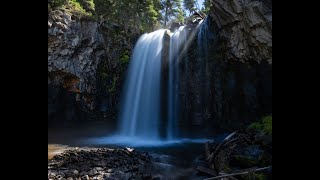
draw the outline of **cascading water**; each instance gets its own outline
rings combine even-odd
[[[217,72],[211,72],[213,68],[212,69],[212,63],[210,68],[209,66],[209,61],[208,63],[209,55],[209,42],[215,43],[214,42],[214,35],[213,33],[209,31],[209,21],[207,16],[203,21],[204,22],[200,24],[199,29],[197,36],[197,50],[198,56],[197,54],[200,75],[199,78],[199,86],[198,90],[200,95],[198,107],[202,108],[196,111],[200,114],[201,114],[201,118],[195,119],[195,124],[204,124],[207,117],[211,117],[212,116],[207,109],[209,103],[207,97],[209,96],[210,90],[210,84],[208,83],[212,82],[210,79],[213,73],[219,73]],[[218,82],[219,80],[217,77],[214,82]],[[221,98],[221,94],[219,98]]]
[[[161,29],[154,32],[142,35],[136,44],[134,50],[126,80],[122,102],[122,106],[120,110],[120,124],[121,134],[125,136],[136,137],[153,140],[157,140],[160,139],[158,123],[159,125],[160,118],[160,88],[161,66],[161,55],[163,42],[163,38],[165,30]]]
[[[186,27],[184,26],[180,26],[174,33],[171,37],[170,39],[169,60],[169,71],[168,92],[168,117],[167,138],[170,140],[176,137],[178,133],[177,122],[179,118],[178,115],[178,101],[179,101],[178,97],[179,87],[178,88],[179,82],[179,61],[178,61],[181,56],[180,52],[182,47],[185,43],[187,38],[187,33],[184,28]]]
[[[203,24],[201,20],[199,27],[199,31],[197,37],[197,44],[199,56],[199,58],[204,59],[202,60],[205,64],[207,62],[208,56],[208,38],[209,34],[208,23],[208,18],[206,18],[203,22]]]
[[[167,86],[167,97],[161,97],[161,79],[162,57],[166,51],[162,51],[164,46],[164,36],[167,34],[165,29],[161,29],[141,36],[135,46],[130,63],[121,99],[121,105],[119,115],[119,129],[118,134],[110,137],[99,138],[92,141],[98,144],[115,144],[137,146],[159,146],[187,142],[204,142],[208,139],[180,139],[178,126],[179,116],[179,62],[188,59],[185,56],[189,46],[197,36],[199,45],[203,43],[206,31],[205,26],[201,21],[192,32],[183,26],[179,27],[170,37],[168,64],[168,82],[164,82]],[[167,124],[165,138],[160,135],[161,125],[166,120]],[[161,109],[161,99],[167,98],[167,107]],[[161,119],[164,118],[161,113],[164,109],[167,113],[167,119]],[[201,46],[199,55],[201,56],[206,49]],[[185,62],[185,70],[187,73],[188,63]],[[204,61],[201,57],[197,60]]]

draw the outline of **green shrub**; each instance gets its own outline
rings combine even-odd
[[[95,10],[95,6],[93,0],[49,0],[48,3],[48,7],[49,13],[51,9],[53,10],[61,7],[62,8],[63,8],[70,12],[75,12],[76,14],[83,15],[91,16],[94,12]]]
[[[87,12],[85,10],[77,0],[69,0],[69,5],[72,10],[83,13],[83,14],[87,14]]]
[[[267,116],[263,117],[261,121],[257,122],[255,122],[251,124],[248,126],[248,130],[249,130],[262,133],[264,134],[271,135],[272,133],[272,116],[270,115],[271,116]]]
[[[255,123],[251,123],[248,127],[249,131],[250,130],[258,131],[262,129],[262,126],[260,122],[253,122]]]
[[[130,58],[129,55],[125,54],[123,54],[120,58],[121,65],[122,64],[127,64],[128,63]]]
[[[116,89],[116,84],[117,78],[115,77],[113,77],[113,80],[111,84],[108,89],[108,93],[114,93]]]
[[[119,60],[122,67],[123,66],[128,64],[130,59],[129,52],[127,49],[126,51],[121,54],[123,55],[121,55]]]
[[[263,131],[267,134],[272,134],[272,116],[267,116],[263,118],[262,123],[262,127]]]

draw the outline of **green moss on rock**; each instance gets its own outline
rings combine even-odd
[[[128,66],[130,59],[129,52],[127,49],[125,52],[121,54],[119,59],[120,63],[120,71],[123,72],[127,69],[127,64]]]
[[[125,54],[121,56],[120,59],[121,64],[127,64],[128,63],[130,58],[129,55]]]
[[[116,86],[117,78],[115,77],[114,76],[111,84],[108,88],[108,93],[114,93],[116,89]]]

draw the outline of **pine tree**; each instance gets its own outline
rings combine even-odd
[[[148,31],[152,31],[156,25],[159,26],[159,22],[162,20],[162,16],[161,11],[163,7],[161,0],[94,0],[96,5],[96,9],[97,15],[101,16],[102,15],[104,19],[114,22],[124,27],[126,33],[130,32],[139,33]]]
[[[178,22],[181,23],[184,21],[185,14],[182,8],[181,0],[165,0],[163,1],[164,13],[164,26],[166,26],[168,21],[173,19]]]
[[[207,14],[209,11],[212,4],[212,0],[205,0],[203,1],[203,5],[202,12],[203,12]]]
[[[146,0],[146,3],[144,8],[145,10],[145,16],[142,17],[144,17],[145,27],[146,30],[153,30],[154,25],[155,25],[159,18],[159,13],[158,9],[154,6],[154,2],[156,2],[153,0]]]
[[[189,11],[190,15],[191,14],[197,10],[196,5],[196,4],[195,0],[185,0],[183,1],[184,5],[184,8]]]
[[[181,23],[183,23],[186,15],[184,11],[183,12],[182,4],[181,0],[175,0],[175,6],[176,4],[175,10],[174,8],[175,13],[174,17],[176,22]]]

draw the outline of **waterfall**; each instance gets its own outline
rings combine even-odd
[[[160,89],[161,67],[161,58],[163,42],[163,37],[166,30],[161,29],[141,36],[135,46],[130,63],[121,101],[122,105],[120,109],[119,119],[120,125],[120,134],[125,136],[143,138],[143,139],[156,140],[160,139],[159,129],[160,117]]]
[[[179,94],[178,95],[179,90],[179,86],[178,88],[179,82],[179,59],[182,55],[180,54],[182,46],[185,45],[186,39],[187,39],[187,35],[185,30],[185,26],[180,26],[174,33],[171,37],[170,39],[169,60],[169,71],[168,92],[168,120],[167,135],[167,139],[171,139],[176,138],[178,133],[177,122],[179,118],[178,116],[179,112],[178,111],[179,107],[178,103],[179,99],[178,100]]]
[[[199,26],[199,30],[197,36],[197,64],[199,68],[198,70],[199,72],[199,86],[198,88],[199,100],[196,105],[196,114],[193,123],[195,125],[199,125],[204,124],[208,111],[207,113],[207,108],[209,93],[210,86],[209,83],[210,82],[209,78],[209,74],[212,72],[208,72],[208,51],[209,53],[208,45],[208,41],[211,36],[208,25],[208,18],[205,18],[201,23]]]
[[[190,31],[184,26],[179,27],[174,33],[170,35],[168,66],[167,93],[167,97],[161,97],[161,78],[162,76],[161,71],[164,39],[167,30],[161,29],[141,36],[135,46],[130,63],[123,91],[119,116],[120,136],[134,138],[146,141],[161,141],[163,134],[167,141],[174,140],[179,138],[179,101],[179,62],[184,61],[188,46],[191,43],[194,36],[198,38],[198,43],[201,47],[199,50],[201,56],[206,53],[207,47],[203,47],[202,43],[208,44],[203,39],[206,32],[206,24],[201,22],[197,25],[196,30]],[[167,107],[165,107],[167,117],[161,115],[161,98],[166,98]],[[202,77],[205,77],[206,62],[202,62],[203,66],[198,70],[202,72]],[[166,127],[160,126],[163,122],[168,122]],[[201,90],[205,87],[199,87]],[[205,100],[202,100],[202,105]],[[164,129],[166,131],[160,131]],[[159,133],[164,132],[165,134]]]
[[[166,29],[162,29],[149,33],[143,34],[139,39],[135,45],[128,69],[121,97],[121,103],[119,115],[119,131],[114,136],[99,138],[90,141],[95,143],[127,145],[136,146],[159,146],[187,142],[198,142],[207,141],[204,139],[193,139],[183,138],[183,131],[179,125],[180,121],[189,121],[186,117],[187,113],[180,112],[179,108],[186,108],[186,103],[197,103],[190,106],[196,105],[196,118],[201,121],[205,112],[206,96],[208,86],[205,81],[207,76],[208,42],[208,30],[207,19],[197,25],[195,29],[187,28],[183,25],[172,34],[168,33]],[[195,83],[201,87],[197,87],[200,100],[188,99],[189,78],[188,61],[196,64],[196,72],[192,73],[195,77],[199,77]],[[195,37],[197,40],[197,53],[189,57],[189,47],[194,41]],[[179,75],[180,73],[181,79],[185,81],[182,88]],[[170,39],[164,37],[169,35]],[[163,40],[168,40],[169,44]],[[183,99],[179,99],[180,95]],[[183,100],[185,104],[181,104]]]
[[[208,56],[208,38],[209,34],[208,19],[207,17],[204,21],[203,20],[201,21],[198,26],[199,28],[197,40],[197,44],[198,50],[200,56],[198,57],[203,58],[204,58],[206,63]],[[202,21],[204,22],[202,24]]]

